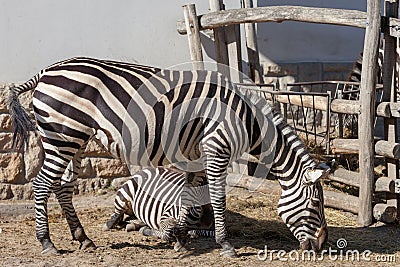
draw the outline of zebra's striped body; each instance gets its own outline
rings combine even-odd
[[[192,199],[197,202],[192,205],[189,212],[187,220],[187,230],[210,230],[213,226],[214,218],[210,204],[208,188],[205,177],[201,177],[195,178],[200,181],[190,181],[194,187],[185,186],[187,180],[189,180],[184,173],[171,169],[159,167],[157,168],[145,168],[135,173],[117,192],[114,203],[115,209],[110,220],[107,221],[103,229],[105,230],[112,229],[117,223],[123,219],[124,214],[135,217],[149,227],[141,231],[147,235],[154,235],[166,241],[173,241],[173,231],[178,219],[179,214],[182,206],[182,192],[185,190]],[[195,231],[190,234],[196,235],[211,234],[205,231]]]
[[[343,122],[343,126],[346,130],[347,134],[345,135],[349,138],[357,138],[358,132],[358,115],[350,114],[344,114],[342,118]],[[361,51],[360,53],[353,65],[353,66],[346,80],[346,81],[350,82],[361,83],[361,77],[363,57],[363,53]],[[383,73],[384,51],[384,44],[381,40],[378,52],[378,59],[376,73],[376,84],[383,84]],[[343,99],[354,100],[359,100],[360,94],[360,89],[361,89],[359,85],[349,85],[349,84],[344,87],[343,92]],[[398,90],[398,75],[395,75],[394,84],[397,92]],[[395,67],[396,71],[394,72],[398,73],[399,67],[398,60]],[[335,124],[338,125],[338,122]]]
[[[216,240],[222,247],[224,253],[231,256],[235,255],[234,247],[226,240],[225,215],[225,198],[226,171],[229,163],[236,160],[245,152],[257,157],[262,165],[268,169],[272,163],[278,127],[272,123],[272,113],[267,103],[253,93],[244,94],[236,89],[220,73],[209,71],[172,71],[126,63],[85,58],[73,58],[53,65],[45,69],[26,83],[11,90],[10,108],[15,128],[15,142],[22,145],[26,138],[24,130],[31,128],[28,118],[17,100],[17,96],[23,92],[34,89],[33,104],[37,127],[41,135],[45,156],[43,166],[34,181],[37,238],[42,244],[44,252],[57,251],[50,240],[47,213],[47,200],[53,190],[64,211],[74,239],[80,241],[82,248],[95,246],[86,235],[72,205],[72,191],[80,166],[82,152],[90,138],[98,140],[116,157],[123,159],[128,165],[161,166],[172,163],[187,172],[205,174],[209,184],[210,198],[215,218]],[[289,182],[286,178],[285,166],[290,158],[283,160],[277,172],[282,172],[282,189],[290,192],[303,184],[317,164],[310,158]],[[326,226],[321,203],[307,219],[314,221],[309,231],[302,231],[296,236],[302,244],[315,237],[309,233]],[[189,208],[182,208],[176,232],[183,234]],[[319,191],[318,182],[307,184],[307,188]],[[308,223],[305,218],[293,228]],[[301,199],[306,206],[312,199]],[[293,179],[297,179],[294,185],[287,186]]]

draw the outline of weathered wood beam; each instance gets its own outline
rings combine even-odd
[[[384,46],[383,75],[383,93],[382,100],[389,102],[397,102],[397,97],[396,64],[398,56],[396,50],[398,36],[397,38],[390,35],[391,27],[383,27]],[[390,142],[397,142],[398,138],[398,127],[397,118],[393,117],[384,117],[384,135],[386,140]],[[384,0],[384,12],[385,18],[392,17],[398,18],[399,6],[399,0]],[[395,179],[399,179],[399,160],[386,159],[386,164],[388,176]],[[397,207],[397,218],[400,219],[400,195],[397,199],[391,200],[387,200],[387,205]]]
[[[400,144],[384,140],[380,140],[375,143],[375,153],[389,158],[396,159],[400,159]]]
[[[231,81],[235,83],[239,83],[243,82],[242,67],[241,41],[240,32],[240,25],[231,25],[225,27],[225,35],[228,54],[229,62],[229,69]]]
[[[391,18],[393,17],[389,18],[389,32],[390,36],[398,38],[400,37],[400,19],[398,18]]]
[[[204,70],[204,64],[203,59],[202,48],[200,39],[200,35],[199,26],[196,13],[196,9],[194,3],[189,5],[183,5],[183,9],[185,20],[185,25],[188,33],[188,40],[191,58],[194,70]]]
[[[376,180],[375,185],[375,192],[384,192],[395,193],[396,190],[395,185],[395,179],[387,177],[380,177]]]
[[[306,108],[314,108],[318,110],[321,110],[326,111],[327,107],[327,97],[322,96],[300,95],[299,94],[293,95],[286,94],[279,95],[281,94],[276,94],[274,95],[275,101],[276,101],[280,102],[278,103],[288,104],[292,104],[298,106],[302,106]],[[267,92],[265,97],[269,100],[273,100],[273,96]]]
[[[345,193],[342,193],[324,190],[324,203],[326,207],[329,207],[351,212],[355,214],[358,214],[359,198],[355,196],[349,195]]]
[[[301,95],[281,95],[275,94],[275,100],[281,103],[286,104],[290,103],[294,105],[301,106],[303,102],[303,107],[312,108],[313,106],[313,96],[314,98],[315,109],[326,111],[327,103],[327,98],[322,96]],[[336,99],[331,100],[331,111],[337,113],[347,114],[358,115],[360,111],[360,102],[356,100]],[[400,103],[394,102],[382,102],[377,105],[376,112],[376,116],[387,117],[393,117],[400,118]],[[272,95],[267,93],[267,99],[272,101]]]
[[[255,23],[245,23],[244,27],[245,29],[246,44],[247,50],[249,69],[248,76],[256,83],[263,83],[262,71],[259,58],[259,54],[256,34]],[[245,8],[254,8],[253,4],[253,0],[242,0],[242,6]]]
[[[336,154],[359,154],[360,144],[359,139],[342,139],[338,138],[333,140],[332,141],[332,151]],[[385,140],[377,140],[375,143],[375,154],[379,155],[394,159],[400,159],[400,144],[398,143],[389,142]]]
[[[400,116],[400,103],[394,102],[382,102],[378,104],[377,111],[377,115],[380,116],[388,118],[392,117],[399,118]]]
[[[293,6],[270,6],[266,7],[247,8],[239,9],[233,9],[207,13],[199,16],[200,26],[200,30],[211,29],[227,25],[247,23],[272,22],[295,21],[313,23],[338,25],[365,28],[367,16],[366,12],[355,10],[324,8],[311,7]],[[183,20],[179,20],[177,23],[177,29],[180,34],[186,34],[186,28]]]
[[[229,57],[227,44],[226,40],[225,29],[224,27],[217,27],[213,29],[215,43],[215,47],[217,66],[217,70],[221,73],[226,77],[230,79],[229,61]],[[209,3],[211,12],[219,12],[224,9],[222,0],[209,0]]]
[[[353,114],[359,114],[360,110],[360,102],[356,100],[335,99],[334,99],[331,103],[331,111],[336,113]]]
[[[397,211],[396,207],[387,205],[388,204],[380,203],[378,204],[376,204],[373,209],[373,215],[376,220],[386,223],[394,223],[396,219],[397,215]]]
[[[361,73],[361,80],[360,101],[361,112],[359,116],[358,136],[361,141],[359,145],[360,149],[359,154],[360,182],[359,197],[359,205],[358,222],[360,226],[367,226],[371,224],[373,215],[372,204],[372,198],[374,186],[374,135],[375,109],[375,101],[376,75],[378,56],[378,51],[380,36],[380,26],[381,18],[380,14],[381,8],[381,1],[371,0],[367,0],[367,23],[365,33],[363,55],[363,67]]]
[[[333,173],[329,175],[329,180],[342,183],[345,184],[356,187],[359,187],[359,174],[356,172],[351,171],[341,168],[337,168]]]

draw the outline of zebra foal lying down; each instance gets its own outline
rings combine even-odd
[[[176,170],[159,167],[157,168],[145,168],[137,172],[126,182],[122,186],[117,192],[114,202],[115,209],[111,217],[104,225],[103,230],[109,230],[114,228],[123,218],[125,214],[133,217],[141,222],[144,226],[139,229],[141,233],[148,236],[155,236],[169,242],[177,241],[176,248],[180,246],[179,240],[175,239],[173,231],[177,222],[182,202],[187,201],[191,206],[187,221],[187,229],[190,236],[214,236],[214,217],[210,203],[208,187],[205,183],[205,177],[189,177],[182,172]],[[186,183],[188,179],[193,187],[188,187]],[[182,199],[183,195],[186,199]]]

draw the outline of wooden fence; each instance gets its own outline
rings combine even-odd
[[[232,69],[241,70],[240,35],[237,25],[245,23],[246,45],[252,66],[249,72],[249,77],[257,83],[262,82],[261,70],[259,64],[257,46],[254,28],[254,23],[292,21],[328,24],[365,28],[365,36],[363,54],[363,66],[361,75],[360,96],[359,101],[338,99],[333,100],[330,104],[330,112],[358,115],[358,137],[360,141],[351,141],[353,147],[349,147],[350,142],[344,142],[340,139],[333,141],[333,146],[336,152],[342,152],[347,149],[359,154],[359,173],[350,173],[343,170],[336,170],[331,176],[331,180],[352,185],[359,189],[359,197],[326,193],[327,205],[358,213],[358,221],[361,226],[366,226],[372,223],[374,217],[383,221],[390,222],[399,219],[400,206],[399,191],[400,186],[398,174],[399,144],[397,144],[397,119],[400,115],[400,106],[396,101],[395,82],[394,74],[396,55],[395,44],[396,38],[400,36],[400,21],[397,17],[398,11],[398,1],[385,0],[385,15],[381,16],[381,1],[367,0],[367,12],[352,10],[295,6],[274,6],[253,8],[250,0],[244,0],[242,9],[225,10],[221,0],[210,0],[210,13],[197,15],[193,4],[183,6],[185,19],[177,22],[177,29],[179,33],[188,35],[192,60],[196,69],[203,68],[198,62],[202,62],[202,51],[199,34],[202,30],[211,29],[214,33],[218,70],[236,82],[242,82],[240,75],[235,74]],[[375,100],[376,88],[376,73],[379,42],[382,30],[385,43],[383,94],[383,102],[378,104]],[[388,172],[387,177],[382,177],[375,181],[374,170],[375,154],[385,156]],[[375,142],[374,135],[374,124],[376,116],[384,116],[385,124],[385,140]],[[311,106],[311,97],[294,95],[289,97],[292,105],[301,101],[304,106]],[[327,97],[317,98],[312,98],[313,104],[318,109],[327,111]],[[373,200],[374,194],[382,190],[386,192],[386,203],[378,203],[373,209]],[[259,190],[263,191],[276,190],[276,186],[268,185]],[[287,97],[274,96],[276,100],[283,103],[287,102]],[[246,182],[242,180],[242,186],[246,187]]]

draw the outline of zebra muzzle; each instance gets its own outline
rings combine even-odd
[[[321,237],[324,231],[322,227],[318,228],[315,234],[315,238],[317,239]]]
[[[311,249],[318,252],[319,251],[321,250],[323,245],[327,240],[328,233],[326,227],[321,227],[319,228],[318,228],[314,236],[311,237],[306,240],[300,244],[301,249],[305,250],[309,250]]]

